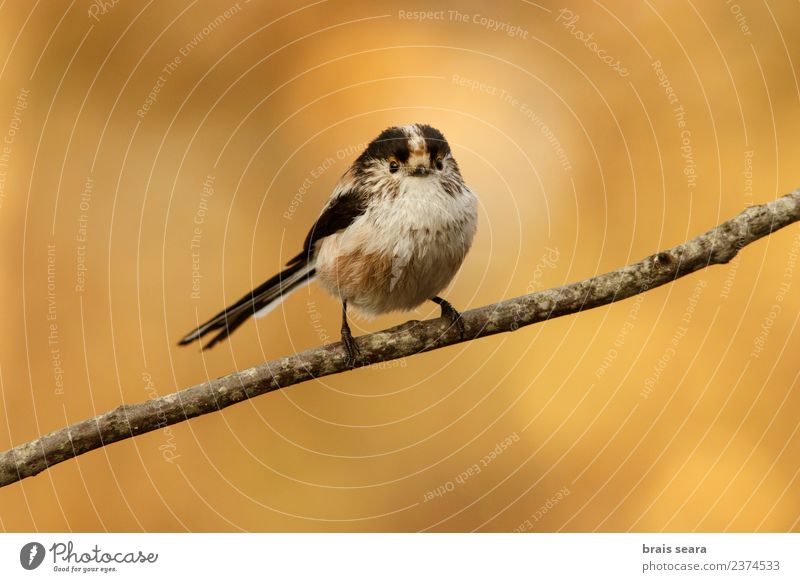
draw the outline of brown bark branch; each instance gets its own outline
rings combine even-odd
[[[749,207],[734,218],[691,240],[614,271],[561,287],[537,292],[462,313],[465,331],[463,339],[444,319],[413,322],[356,338],[365,362],[376,363],[414,355],[482,337],[510,331],[545,320],[612,303],[664,284],[713,264],[727,263],[745,246],[800,219],[800,189],[767,204]],[[315,378],[347,371],[346,353],[341,344],[336,343],[275,360],[161,397],[135,404],[125,404],[111,411],[58,430],[0,453],[0,487],[37,474],[53,465],[109,444],[219,410],[253,397]]]

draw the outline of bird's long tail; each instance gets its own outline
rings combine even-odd
[[[261,317],[279,304],[290,292],[311,281],[315,275],[314,261],[303,260],[283,270],[243,297],[239,301],[223,310],[208,321],[181,339],[177,344],[184,345],[191,343],[216,330],[221,330],[202,349],[208,349],[220,342],[252,316]]]

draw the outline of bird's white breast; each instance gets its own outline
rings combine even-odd
[[[454,196],[446,192],[435,177],[408,177],[401,182],[400,192],[394,196],[387,196],[371,201],[366,212],[344,230],[323,239],[317,255],[316,268],[319,282],[332,293],[360,311],[372,315],[398,310],[410,310],[441,292],[449,283],[459,268],[473,240],[477,224],[476,196],[466,187]]]

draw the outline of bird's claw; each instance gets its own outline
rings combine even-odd
[[[461,339],[465,337],[466,330],[465,329],[465,325],[460,313],[447,301],[442,300],[441,305],[441,317],[449,320],[452,326],[454,326],[458,332]]]
[[[355,340],[351,334],[347,333],[342,333],[342,342],[347,353],[346,365],[350,370],[361,366],[364,364],[363,358]]]

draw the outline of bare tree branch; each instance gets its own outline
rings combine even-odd
[[[462,313],[465,333],[461,338],[453,325],[442,319],[411,323],[356,338],[365,362],[376,363],[410,356],[482,337],[510,331],[545,320],[612,303],[664,284],[713,264],[727,263],[745,246],[800,219],[800,189],[767,204],[749,207],[734,218],[689,241],[617,270],[575,283],[514,298]],[[347,371],[347,356],[342,344],[336,343],[275,360],[164,396],[135,404],[125,404],[109,412],[55,431],[0,454],[0,487],[37,474],[53,465],[109,444],[219,410],[253,397],[312,379]]]

